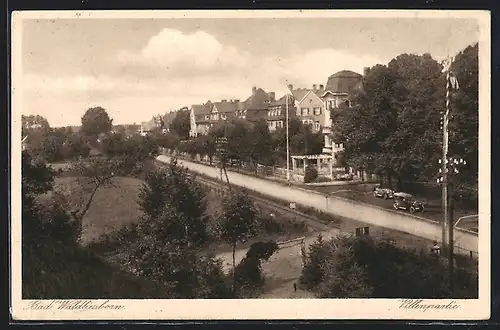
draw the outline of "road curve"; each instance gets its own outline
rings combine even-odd
[[[325,196],[310,192],[290,186],[286,186],[275,182],[228,171],[228,177],[231,183],[235,185],[253,190],[269,196],[301,204],[305,206],[313,207],[331,214],[358,221],[408,233],[423,238],[440,241],[441,239],[441,226],[432,222],[398,213],[385,210],[364,204],[362,204],[333,196],[328,197],[328,210]],[[467,232],[455,229],[455,246],[468,251],[472,251],[478,254],[478,236]],[[197,172],[215,178],[220,179],[220,170],[214,167],[209,166],[178,159],[178,163],[192,171]],[[164,155],[160,155],[156,159],[161,162],[169,162],[171,157]],[[464,253],[465,251],[456,251]]]

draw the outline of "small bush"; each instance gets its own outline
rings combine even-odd
[[[262,225],[263,231],[268,234],[274,234],[281,233],[283,230],[282,225],[272,217],[270,216],[262,216],[260,220]]]
[[[316,168],[309,166],[308,166],[305,171],[304,179],[304,183],[308,183],[312,182],[318,178],[318,172]]]

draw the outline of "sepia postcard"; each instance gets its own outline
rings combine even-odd
[[[22,11],[12,13],[11,36],[11,313],[13,320],[276,320],[353,319],[482,320],[490,317],[490,14],[486,11],[300,10],[208,11]]]

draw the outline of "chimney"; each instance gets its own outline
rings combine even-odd
[[[364,67],[363,71],[363,75],[366,76],[369,74],[370,70],[370,68],[368,67]]]
[[[228,101],[225,99],[224,98],[221,102],[225,103],[226,102]]]
[[[240,100],[239,99],[235,99],[234,102],[239,103]]]
[[[317,89],[317,85],[315,84],[313,84],[313,91],[316,91]]]
[[[269,92],[269,96],[272,102],[273,101],[275,100],[275,92]]]
[[[252,88],[252,96],[255,96],[257,88],[255,86],[253,87]]]
[[[291,84],[287,85],[287,86],[290,91],[292,91],[294,86],[292,85],[294,84]]]

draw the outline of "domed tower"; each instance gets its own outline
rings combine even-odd
[[[330,154],[334,157],[337,152],[343,151],[343,145],[332,141],[330,137],[331,131],[331,124],[332,126],[330,115],[331,111],[339,110],[344,107],[350,107],[350,95],[353,90],[360,87],[363,75],[352,71],[347,70],[343,70],[333,74],[329,77],[324,90],[321,96],[325,107],[325,120],[326,124],[323,130],[324,138],[325,139],[323,153]]]

